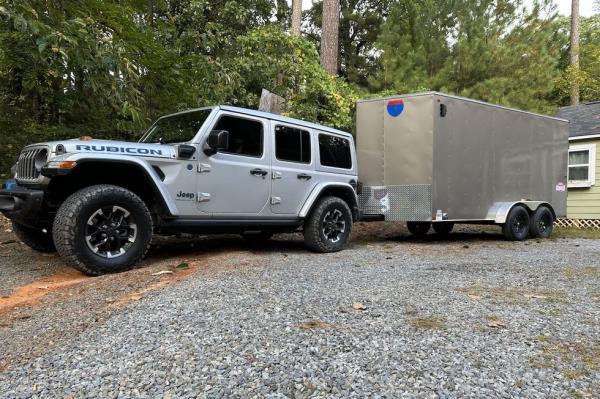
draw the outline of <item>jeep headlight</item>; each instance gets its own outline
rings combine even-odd
[[[36,156],[35,155],[34,162],[35,168],[37,172],[40,172],[43,167],[45,166],[48,156],[48,152],[46,149],[42,149],[44,150],[39,151]]]

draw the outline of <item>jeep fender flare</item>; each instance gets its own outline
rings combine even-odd
[[[304,203],[300,211],[299,216],[301,218],[306,218],[321,196],[329,194],[333,196],[337,196],[345,200],[352,211],[355,221],[358,217],[358,200],[357,195],[353,187],[347,183],[318,183],[313,189]]]
[[[134,157],[123,156],[116,160],[112,154],[95,154],[91,157],[87,154],[74,154],[65,160],[78,162],[73,170],[76,170],[78,166],[89,162],[100,163],[122,164],[126,164],[134,166],[140,170],[149,180],[152,184],[154,189],[171,215],[175,216],[179,213],[176,206],[165,187],[148,163],[141,159]]]

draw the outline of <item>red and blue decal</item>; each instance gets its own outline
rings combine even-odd
[[[403,98],[398,100],[392,100],[387,103],[387,111],[390,116],[395,117],[399,116],[403,111],[404,109],[404,102]]]

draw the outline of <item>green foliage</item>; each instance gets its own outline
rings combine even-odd
[[[550,3],[536,3],[531,12],[523,9],[519,0],[484,0],[480,1],[430,0],[420,0],[412,2],[397,4],[385,25],[380,40],[383,56],[384,72],[377,78],[382,88],[403,92],[410,92],[424,87],[533,111],[552,113],[555,108],[550,100],[554,79],[558,76],[559,44],[553,41],[554,30],[553,17],[541,17],[550,11]]]

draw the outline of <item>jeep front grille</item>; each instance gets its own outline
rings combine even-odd
[[[48,150],[44,147],[36,147],[34,148],[26,148],[21,153],[18,160],[16,178],[20,182],[36,182],[40,177],[41,167],[46,163],[48,155]]]

